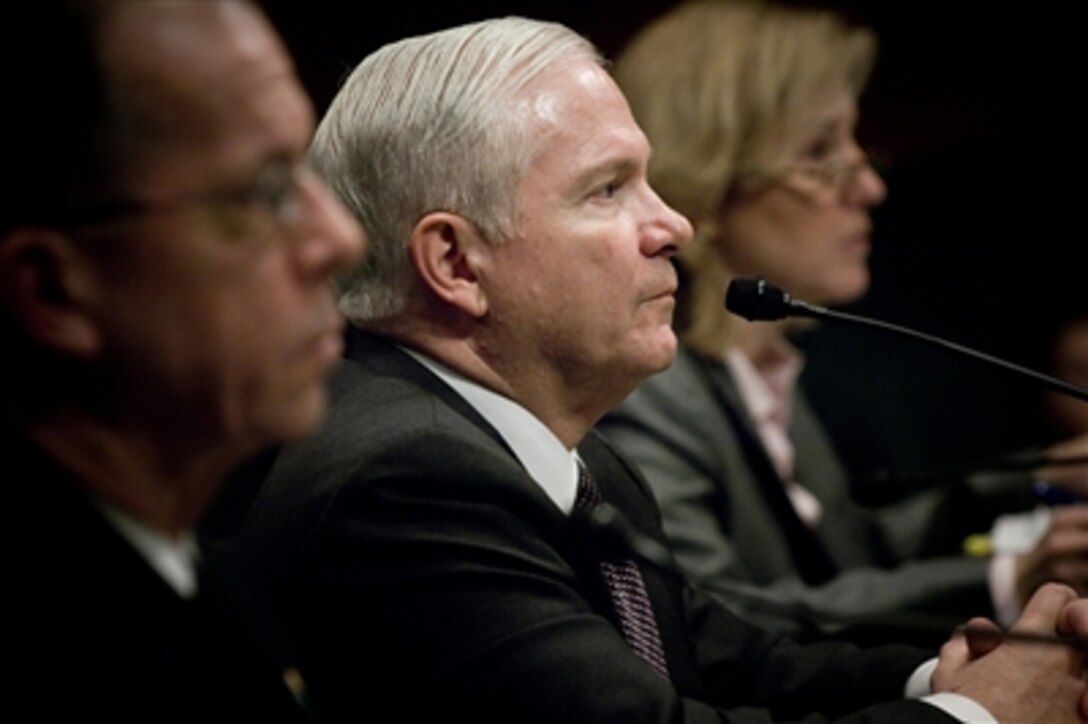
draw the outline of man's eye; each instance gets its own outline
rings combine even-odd
[[[284,161],[268,164],[253,181],[217,195],[216,199],[220,220],[228,234],[236,237],[267,238],[275,236],[278,231],[298,222],[301,205],[300,184],[304,167]]]
[[[236,205],[254,210],[268,211],[279,217],[290,215],[295,204],[297,187],[294,170],[289,166],[276,164],[267,168],[253,184],[237,190],[229,199]]]
[[[594,194],[595,197],[609,199],[613,198],[622,185],[617,181],[611,181],[597,188]]]
[[[262,176],[254,186],[251,192],[252,201],[266,204],[273,208],[277,208],[287,202],[293,194],[295,189],[294,175],[289,167],[277,167],[274,171],[272,170]]]

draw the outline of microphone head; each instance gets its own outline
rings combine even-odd
[[[789,294],[759,278],[735,278],[730,282],[725,299],[725,306],[729,311],[750,321],[770,321],[779,320],[796,313]]]

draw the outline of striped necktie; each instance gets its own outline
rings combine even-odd
[[[600,566],[618,616],[622,635],[633,651],[664,678],[669,677],[659,631],[641,573],[634,561],[629,558],[601,559]],[[603,503],[603,498],[596,483],[586,467],[580,460],[578,466],[579,476],[575,504],[575,508],[585,513],[590,512]]]

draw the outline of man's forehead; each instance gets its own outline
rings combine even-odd
[[[595,63],[586,62],[566,65],[540,82],[525,96],[523,112],[528,116],[530,125],[540,140],[537,159],[546,163],[553,151],[563,157],[553,160],[576,167],[635,162],[648,153],[645,138],[632,116],[622,93],[605,70]]]
[[[231,82],[258,67],[269,77],[292,71],[291,63],[277,35],[260,12],[248,2],[185,2],[181,3],[118,3],[119,7],[107,17],[103,27],[104,39],[102,52],[105,64],[124,81],[137,87],[162,86],[179,91],[215,93],[229,88]]]
[[[596,97],[613,92],[619,92],[609,75],[597,64],[588,60],[580,60],[560,64],[541,76],[521,94],[521,109],[527,116],[529,121],[545,126],[561,125],[589,97]]]
[[[130,169],[151,184],[170,167],[168,185],[199,185],[207,174],[216,174],[213,164],[228,172],[240,164],[253,164],[270,153],[291,153],[305,147],[312,129],[312,109],[298,82],[291,61],[271,26],[255,8],[245,2],[195,3],[125,3],[136,7],[117,13],[105,39],[116,39],[107,59],[138,133],[144,133],[154,151],[152,167]]]

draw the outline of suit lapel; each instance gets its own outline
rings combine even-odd
[[[563,531],[556,540],[564,555],[576,555],[578,542],[571,543],[569,519],[553,502],[546,492],[532,478],[516,454],[499,432],[463,397],[428,369],[392,342],[357,329],[351,329],[348,333],[345,356],[375,374],[402,380],[433,396],[491,439],[502,453],[508,456],[524,474],[519,479],[511,480],[511,484],[519,486],[554,515],[549,515],[549,522],[553,529]]]
[[[725,366],[696,356],[695,367],[707,379],[707,386],[713,393],[735,429],[745,456],[758,480],[758,490],[780,526],[799,575],[808,585],[818,585],[827,581],[837,574],[838,569],[823,543],[809,527],[801,520],[786,493],[783,485],[732,380]]]

